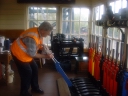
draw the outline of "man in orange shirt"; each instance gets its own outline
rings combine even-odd
[[[36,63],[33,58],[44,58],[50,59],[54,57],[52,53],[46,54],[40,54],[37,52],[39,49],[43,49],[43,45],[42,41],[43,37],[45,37],[51,34],[51,32],[53,29],[53,28],[49,22],[42,22],[39,27],[36,27],[28,29],[21,33],[21,35],[13,42],[11,46],[11,50],[12,56],[15,62],[18,69],[19,74],[21,79],[21,83],[20,96],[32,96],[28,91],[31,85],[32,91],[33,91],[37,93],[41,93],[42,94],[44,93],[42,89],[39,88],[38,79],[38,67]]]

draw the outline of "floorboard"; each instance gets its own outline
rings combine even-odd
[[[47,64],[43,65],[43,68],[41,68],[39,66],[39,73],[38,71],[39,77],[39,84],[40,88],[44,90],[44,94],[42,95],[33,93],[32,92],[33,96],[59,96],[58,91],[57,84],[57,80],[60,78],[62,78],[60,74],[58,73],[54,67],[54,64]],[[0,82],[0,96],[19,96],[20,88],[20,79],[16,66],[15,68],[15,64],[12,64],[12,68],[14,71],[14,78],[13,83],[7,85],[6,86],[2,80]],[[84,74],[76,74],[73,72],[66,72],[67,76],[70,78],[78,77],[82,77],[86,75]]]

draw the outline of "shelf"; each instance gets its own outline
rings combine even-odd
[[[105,21],[101,20],[98,20],[94,23],[98,26],[102,26],[106,28],[109,27],[115,27],[124,28],[128,28],[128,20],[126,19],[122,19],[120,20],[115,20],[111,21],[109,20]]]

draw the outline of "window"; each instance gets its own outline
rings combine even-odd
[[[92,19],[92,33],[90,34],[92,34],[99,37],[99,46],[101,46],[102,40],[102,33],[103,29],[102,26],[99,26],[95,25],[95,21],[98,20],[100,20],[101,19],[103,14],[104,14],[104,5],[99,5],[101,6],[94,7],[93,9],[92,16],[93,14]]]
[[[117,0],[119,1],[112,2],[109,4],[112,8],[113,13],[119,13],[120,11],[120,9],[125,8],[127,8],[127,1],[125,0]],[[111,38],[119,40],[123,39],[121,37],[121,32],[118,31],[121,31],[117,28],[113,27],[114,28],[109,28],[107,34],[108,37]],[[121,29],[124,30],[124,28]]]
[[[101,19],[103,14],[104,14],[104,5],[102,5],[95,7],[93,10],[93,16],[92,21],[93,19],[93,26],[95,26],[91,29],[93,29],[93,33],[91,33],[98,36],[102,36],[102,27],[100,26],[96,26],[95,23],[96,20],[100,20]]]
[[[116,52],[116,45],[117,41],[122,41],[123,37],[122,39],[122,34],[119,28],[111,27],[113,28],[108,28],[107,31],[107,37],[112,39],[112,49],[115,49]],[[125,8],[127,8],[127,1],[125,0],[117,0],[119,1],[112,2],[108,5],[112,6],[112,10],[114,14],[116,13],[120,13],[120,9]],[[122,28],[120,29],[124,31],[126,29]],[[114,56],[115,59],[116,55],[116,53]],[[119,46],[119,48],[120,48],[120,47]]]
[[[74,37],[79,38],[83,38],[84,40],[84,44],[85,46],[83,47],[87,47],[88,45],[88,35],[89,29],[88,25],[89,21],[89,9],[85,8],[70,8],[64,7],[61,9],[62,11],[62,17],[58,17],[57,16],[58,13],[61,12],[60,9],[58,9],[54,7],[38,7],[32,6],[28,7],[28,28],[39,26],[41,22],[46,21],[50,22],[54,28],[53,31],[55,32],[53,32],[54,34],[58,33],[57,27],[58,27],[57,25],[63,26],[60,28],[62,28],[62,32],[59,32],[65,34],[67,38],[71,38]],[[48,44],[52,44],[50,42],[50,37],[48,37],[44,39],[44,43]],[[57,18],[60,18],[58,19],[62,21],[58,23]],[[59,6],[58,8],[60,8]]]
[[[28,7],[28,28],[35,27],[39,26],[43,21],[47,21],[51,23],[53,27],[53,31],[56,32],[56,22],[57,14],[56,16],[57,12],[57,9],[54,7],[35,7],[31,6],[33,7]],[[45,38],[44,38],[43,42],[46,44],[50,44],[50,36]]]
[[[113,13],[119,13],[119,10],[123,8],[127,8],[127,1],[125,0],[117,0],[119,1],[112,2],[108,5],[112,6],[112,9]]]
[[[122,35],[121,30],[124,30],[124,28],[123,28],[120,30],[119,28],[108,28],[107,31],[107,36],[110,40],[111,39],[112,42],[110,43],[112,44],[111,48],[114,49],[115,49],[116,52],[116,46],[117,42],[121,42],[122,38]],[[115,51],[114,58],[116,58],[116,53]],[[119,48],[120,48],[120,45],[119,43]],[[121,49],[119,49],[118,51],[120,54],[119,50]],[[120,59],[120,56],[119,57]]]
[[[84,40],[84,47],[87,48],[88,46],[88,38],[89,40],[88,36],[89,28],[88,26],[89,22],[89,9],[85,8],[73,8],[63,7],[62,10],[62,33],[66,35],[67,38],[71,38],[74,37],[79,38],[83,38]]]
[[[102,36],[102,30],[103,28],[99,26],[96,26],[95,23],[96,20],[100,20],[101,19],[103,14],[105,13],[104,10],[104,5],[99,5],[101,6],[94,7],[93,10],[92,25],[92,34],[98,36]],[[111,48],[116,50],[116,45],[117,41],[121,41],[123,38],[122,39],[122,34],[119,28],[111,27],[110,26],[107,30],[107,38],[111,39],[112,43],[111,44]],[[125,8],[127,8],[128,4],[127,6],[127,0],[117,0],[108,4],[112,7],[112,10],[115,15],[116,14],[120,12],[120,9]],[[125,29],[126,28],[122,28],[120,29],[124,31]],[[116,55],[113,56],[116,57]],[[101,38],[100,40],[102,40]],[[120,47],[120,44],[119,45]]]

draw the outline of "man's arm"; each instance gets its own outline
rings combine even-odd
[[[27,54],[33,58],[53,58],[53,55],[52,54],[46,55],[48,54],[41,54],[37,53],[36,43],[34,39],[29,37],[25,37],[27,38],[23,38],[22,40],[26,46],[27,48]]]

